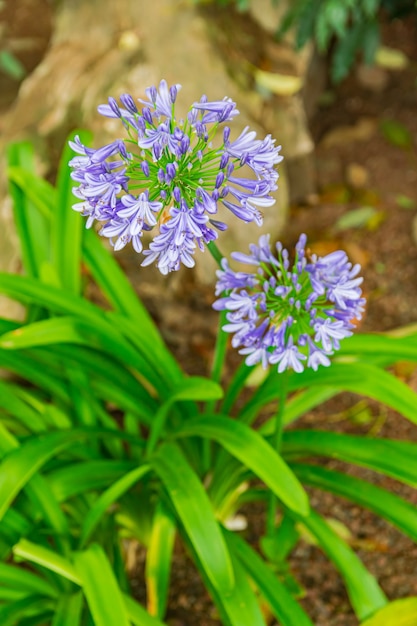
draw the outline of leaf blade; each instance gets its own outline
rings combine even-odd
[[[130,626],[127,610],[119,587],[109,562],[102,548],[97,544],[92,544],[87,550],[74,554],[74,564],[96,626]]]
[[[164,443],[150,460],[152,467],[163,483],[185,530],[215,590],[230,592],[234,586],[233,570],[229,554],[218,524],[214,516],[211,504],[205,491],[200,481],[177,446],[170,443]]]
[[[302,515],[307,514],[309,509],[308,499],[302,487],[281,457],[259,434],[244,424],[224,416],[212,415],[214,416],[201,416],[188,421],[174,434],[179,437],[192,436],[208,437],[217,441],[231,454],[251,470],[290,508],[297,511]]]

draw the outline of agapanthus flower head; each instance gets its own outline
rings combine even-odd
[[[315,370],[321,365],[330,366],[329,358],[340,346],[340,340],[351,335],[356,321],[361,318],[365,303],[360,286],[363,279],[358,276],[361,266],[350,263],[345,251],[337,251],[322,257],[306,254],[306,237],[303,233],[299,238],[293,259],[281,243],[277,243],[273,252],[268,234],[261,236],[258,245],[251,244],[249,254],[232,253],[232,259],[253,267],[253,271],[232,271],[226,258],[222,260],[222,269],[217,271],[216,295],[221,297],[212,304],[215,309],[226,311],[227,324],[222,328],[226,332],[233,333],[232,345],[245,355],[248,366],[260,362],[265,367],[277,364],[278,373],[290,369],[301,373],[306,365]]]
[[[270,194],[277,188],[278,174],[275,167],[281,161],[280,148],[269,136],[261,140],[247,128],[232,142],[229,125],[224,127],[222,139],[215,148],[212,141],[220,125],[233,120],[239,113],[231,98],[209,102],[205,96],[190,106],[186,119],[176,119],[175,104],[181,85],[169,86],[163,79],[158,87],[145,89],[147,98],[135,100],[130,94],[122,94],[119,104],[113,97],[97,109],[102,115],[121,120],[126,136],[98,149],[86,148],[77,136],[69,143],[78,156],[71,159],[72,177],[78,184],[73,193],[80,201],[73,207],[87,218],[87,228],[96,220],[102,224],[100,234],[108,238],[117,250],[131,242],[136,251],[145,255],[144,265],[155,262],[163,274],[179,269],[181,262],[189,267],[194,265],[194,251],[217,238],[218,232],[227,229],[227,224],[214,218],[221,203],[242,221],[262,224],[262,209],[273,204],[274,200]],[[155,233],[148,249],[143,250],[142,237],[145,230]]]

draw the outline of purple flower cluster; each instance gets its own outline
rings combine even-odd
[[[220,147],[214,147],[212,141],[220,124],[231,121],[239,113],[230,98],[209,102],[205,96],[191,106],[185,120],[175,120],[175,104],[180,85],[169,87],[163,79],[158,88],[151,87],[146,90],[147,99],[135,101],[128,93],[120,96],[120,105],[112,98],[98,108],[99,113],[107,117],[120,119],[128,135],[98,149],[87,148],[76,136],[70,145],[79,156],[71,159],[72,177],[79,185],[72,191],[80,201],[72,207],[87,218],[87,228],[96,220],[102,224],[100,234],[109,238],[116,251],[131,242],[135,250],[145,256],[142,266],[155,262],[162,274],[179,269],[181,262],[188,267],[195,265],[193,256],[197,246],[203,250],[206,244],[216,239],[219,232],[228,226],[215,218],[220,203],[245,222],[262,223],[262,209],[275,203],[270,193],[277,188],[278,173],[275,168],[282,158],[270,135],[261,140],[256,138],[256,133],[245,128],[238,138],[231,142],[229,126],[224,126]],[[143,250],[142,235],[154,229],[156,233],[147,249]]]
[[[233,334],[232,347],[241,347],[239,353],[246,355],[247,366],[260,362],[265,368],[270,364],[277,364],[279,373],[289,368],[301,373],[307,360],[307,366],[317,370],[319,365],[330,366],[329,356],[338,349],[340,340],[351,335],[355,320],[360,320],[365,302],[360,287],[363,279],[358,276],[360,265],[351,265],[345,251],[337,251],[319,258],[314,254],[307,260],[305,249],[307,236],[301,235],[295,249],[295,258],[291,263],[288,251],[280,243],[276,244],[276,255],[272,251],[268,234],[259,238],[259,245],[250,245],[250,254],[232,253],[232,258],[256,269],[252,272],[232,271],[226,258],[222,259],[222,270],[217,270],[216,296],[223,295],[213,305],[215,309],[227,311],[227,323],[222,330]]]

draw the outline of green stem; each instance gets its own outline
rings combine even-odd
[[[253,370],[253,367],[247,366],[244,359],[234,373],[231,381],[225,393],[223,400],[221,409],[223,413],[228,413],[230,412],[244,385],[248,377]]]
[[[289,372],[287,369],[280,377],[280,385],[277,410],[275,418],[275,426],[271,442],[271,444],[276,451],[280,453],[282,441],[283,425],[283,418],[288,389]],[[266,526],[267,536],[272,537],[275,531],[275,524],[277,505],[277,498],[271,491],[268,506]]]
[[[222,311],[219,316],[219,321],[211,372],[211,379],[216,382],[220,382],[224,364],[228,340],[228,335],[222,331],[222,326],[224,325],[226,312]],[[212,241],[206,245],[209,251],[220,267],[223,256],[215,243]],[[207,410],[212,410],[216,404],[210,402],[208,406]]]
[[[223,258],[223,256],[216,244],[212,241],[207,244],[207,247],[214,259],[218,264],[221,268],[221,261]]]
[[[225,322],[225,316],[226,312],[222,311],[219,316],[218,330],[215,344],[213,361],[211,371],[211,379],[216,382],[220,382],[224,365],[226,353],[228,338],[227,334],[221,329]],[[206,473],[211,467],[211,445],[209,440],[206,438],[203,442],[203,468]],[[207,247],[214,259],[220,266],[223,256],[214,242],[208,242]],[[216,401],[211,401],[206,404],[206,412],[211,413],[215,410]]]

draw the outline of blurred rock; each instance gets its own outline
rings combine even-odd
[[[377,132],[378,124],[377,120],[373,118],[361,117],[354,125],[344,126],[340,126],[328,132],[323,138],[320,143],[320,145],[326,148],[330,148],[352,142],[361,141],[365,141],[369,139]]]
[[[205,93],[211,100],[220,99],[227,95],[237,102],[241,114],[232,125],[232,132],[236,137],[247,124],[261,137],[270,132],[282,144],[285,161],[279,168],[280,178],[276,205],[265,210],[265,222],[262,228],[229,219],[229,230],[221,235],[220,246],[225,255],[234,250],[245,250],[250,242],[257,241],[261,232],[270,232],[273,240],[279,237],[285,222],[290,193],[293,200],[315,192],[312,154],[314,147],[309,132],[302,94],[283,98],[253,91],[247,87],[248,75],[242,65],[242,83],[229,73],[225,57],[214,41],[209,19],[194,6],[165,0],[140,4],[134,0],[121,0],[116,3],[106,0],[68,0],[55,4],[53,36],[46,57],[23,83],[18,96],[3,122],[4,131],[0,147],[13,140],[25,138],[34,142],[36,153],[44,157],[50,175],[54,173],[61,149],[68,133],[76,127],[85,127],[94,131],[94,146],[111,140],[121,134],[118,120],[105,119],[96,113],[97,105],[106,101],[109,95],[117,97],[126,91],[138,97],[143,96],[145,88],[165,78],[170,83],[180,82],[183,86],[178,102],[180,115],[186,115],[188,105]],[[303,76],[308,69],[311,52],[295,55],[288,44],[276,44],[268,31],[256,39],[268,61],[271,71],[281,71],[278,63],[281,55],[284,71]],[[16,272],[19,255],[13,228],[9,201],[1,204],[0,213],[4,227],[0,231],[0,269]],[[215,267],[207,250],[203,258],[199,255],[196,272],[199,280],[213,283]],[[119,258],[135,265],[134,273],[142,276],[138,257],[127,251],[119,254]],[[174,283],[181,278],[162,278],[157,270],[145,272],[148,280]],[[0,180],[0,199],[7,197],[4,160]],[[287,183],[287,171],[291,184],[291,193]]]
[[[357,190],[366,188],[369,183],[369,173],[367,169],[363,166],[357,163],[351,163],[346,167],[346,171],[345,175],[346,179],[346,183],[352,188]]]
[[[357,69],[357,76],[359,84],[368,89],[375,92],[382,92],[388,84],[389,80],[389,75],[386,70],[376,65],[372,65],[360,64]]]
[[[252,18],[268,33],[274,35],[277,31],[279,26],[286,11],[288,4],[286,0],[283,2],[271,2],[271,0],[249,0],[249,12]]]

